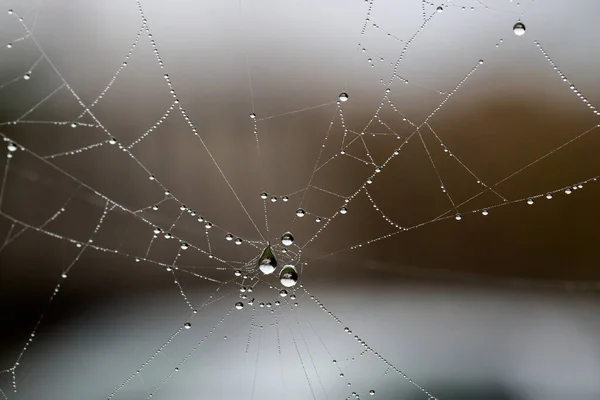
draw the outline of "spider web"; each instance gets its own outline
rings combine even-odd
[[[439,35],[438,19],[460,17],[463,12],[495,14],[515,23],[537,12],[533,2],[421,2],[407,27],[394,27],[389,15],[403,7],[373,0],[366,1],[361,19],[346,26],[357,38],[352,62],[333,83],[311,97],[320,101],[308,104],[302,95],[278,94],[284,98],[266,102],[260,95],[283,79],[272,71],[258,72],[254,62],[265,55],[243,40],[250,31],[266,36],[252,10],[277,6],[241,2],[225,6],[235,16],[223,22],[244,48],[231,64],[242,65],[241,75],[232,67],[230,83],[216,88],[209,80],[180,82],[162,54],[178,51],[174,42],[161,47],[145,4],[137,0],[135,13],[125,12],[127,34],[133,37],[108,81],[89,76],[67,79],[76,67],[36,32],[38,20],[55,7],[51,2],[27,6],[20,4],[8,12],[4,30],[2,89],[5,99],[0,134],[4,138],[7,156],[2,167],[0,197],[3,237],[0,251],[16,253],[25,260],[60,258],[60,269],[47,267],[31,286],[43,297],[17,353],[5,355],[0,392],[4,398],[26,398],[33,383],[27,361],[66,290],[71,297],[88,280],[98,280],[102,298],[112,295],[106,276],[119,276],[121,268],[133,269],[137,286],[145,286],[149,297],[154,288],[167,289],[181,306],[151,326],[164,340],[153,344],[154,353],[129,349],[107,361],[122,364],[118,371],[102,377],[107,383],[93,394],[110,399],[168,398],[192,371],[205,377],[207,394],[226,381],[231,360],[219,360],[218,353],[230,346],[239,349],[233,382],[255,397],[286,392],[290,382],[303,382],[295,386],[294,398],[359,398],[390,395],[399,387],[416,398],[445,398],[407,374],[410,368],[388,359],[313,293],[308,276],[339,255],[387,242],[390,245],[408,232],[432,225],[481,218],[502,209],[532,204],[570,194],[598,180],[597,168],[585,163],[583,176],[565,176],[527,186],[521,191],[506,185],[598,131],[600,114],[582,87],[565,75],[544,45],[531,37],[512,35],[457,54],[457,66],[443,82],[434,76],[422,82],[407,77],[434,64],[417,50],[423,35]],[[465,96],[476,96],[472,84],[485,69],[504,62],[498,53],[526,47],[528,53],[535,52],[553,89],[573,93],[569,107],[577,110],[579,123],[569,124],[565,137],[551,138],[517,168],[499,173],[480,172],[465,159],[473,159],[446,140],[444,124],[436,121],[448,108],[461,107]],[[189,92],[190,85],[203,96],[247,92],[247,99],[233,101],[227,112],[244,118],[242,123],[210,119],[220,101],[198,100],[206,108],[199,112],[186,105],[198,101]],[[277,277],[281,268],[266,276],[256,267],[263,249],[270,243],[280,266],[292,265],[299,271],[299,282],[294,287],[283,287]],[[26,284],[29,271],[17,271],[3,261],[3,281]],[[413,192],[390,193],[390,176],[408,188],[414,181],[425,182]],[[291,128],[315,133],[290,142]],[[291,246],[284,246],[279,237],[289,230],[296,238]],[[83,87],[77,79],[93,80],[102,89]],[[106,265],[86,272],[93,259]],[[377,379],[366,378],[363,370],[377,374]],[[34,243],[37,255],[23,250]]]

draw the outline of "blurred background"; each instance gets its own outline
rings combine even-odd
[[[383,399],[597,399],[600,394],[600,272],[597,259],[599,176],[598,144],[600,88],[598,47],[600,3],[585,0],[540,2],[499,0],[426,2],[381,0],[357,1],[146,1],[3,0],[0,16],[0,129],[6,156],[0,163],[0,335],[0,398],[15,399],[276,399],[378,398]],[[258,257],[270,242],[279,264],[274,274],[264,276],[257,268]],[[297,285],[285,289],[277,277],[285,264],[295,265],[299,276]],[[285,247],[279,238],[289,230],[295,241]]]

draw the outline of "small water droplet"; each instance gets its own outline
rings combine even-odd
[[[211,223],[207,221],[206,221],[205,225],[204,225],[206,229],[208,229],[212,228],[212,223]]]
[[[16,145],[12,142],[9,142],[7,146],[8,151],[13,152],[14,152],[18,149]]]
[[[191,329],[191,325],[192,326],[190,322],[186,322],[184,325],[184,328],[187,329]]]
[[[552,197],[553,197],[551,193],[547,193],[546,196],[547,199],[552,199]]]
[[[443,12],[443,8],[442,6],[438,6],[436,9],[437,12],[439,13]]]
[[[566,188],[565,191],[566,194],[571,194],[572,192],[571,188]]]
[[[280,281],[283,286],[288,287],[292,287],[297,284],[298,279],[298,275],[296,269],[293,265],[285,265],[282,269],[280,273]]]
[[[234,238],[232,234],[227,234],[225,237],[227,241],[232,241]]]
[[[339,100],[342,102],[346,102],[349,98],[348,94],[345,92],[341,92],[339,96]]]
[[[374,395],[375,393],[375,391],[371,389],[369,392],[370,395]]]
[[[289,294],[288,293],[285,289],[281,289],[279,293],[281,297],[285,297]]]
[[[24,81],[25,80],[29,80],[31,77],[31,73],[29,72],[27,73],[23,76]]]
[[[255,113],[251,113],[250,116],[251,119],[255,119],[256,118],[256,114]]]
[[[270,245],[267,245],[258,261],[258,266],[262,273],[266,275],[273,273],[277,266],[277,261],[273,253]]]
[[[340,213],[343,214],[347,214],[348,211],[346,207],[342,207],[340,210]]]
[[[260,196],[262,198],[260,199],[266,200],[268,198],[268,194],[266,192],[262,192]]]
[[[532,205],[534,202],[535,201],[531,198],[530,197],[527,201],[527,204]]]
[[[520,21],[518,21],[513,27],[513,31],[515,35],[520,36],[524,35],[526,30],[526,28],[524,24]]]
[[[237,245],[241,245],[243,242],[244,241],[240,238],[236,238],[235,242],[233,242]]]
[[[489,213],[490,212],[486,209],[485,208],[482,212],[482,215],[487,216]]]
[[[299,217],[303,217],[307,214],[306,213],[303,209],[299,209],[296,211],[296,215]]]
[[[287,232],[283,234],[281,238],[281,241],[283,245],[288,246],[292,245],[294,239],[293,235],[289,232]]]
[[[153,232],[157,235],[161,233],[161,228],[157,227],[155,227]]]
[[[184,250],[188,249],[189,248],[189,244],[185,242],[184,241],[181,245],[181,249]]]
[[[242,274],[241,270],[235,270],[234,275],[237,277],[241,276]]]
[[[113,137],[111,137],[108,142],[109,142],[109,144],[113,145],[117,143],[117,140]]]
[[[158,211],[159,209],[160,208],[156,205],[155,205],[151,208],[155,211]]]
[[[74,122],[73,122],[70,124],[71,128],[76,128],[77,126],[78,125]]]
[[[270,200],[272,201],[270,202],[277,202],[278,199],[277,196],[272,196]]]
[[[238,310],[241,310],[244,306],[242,302],[238,302],[235,304],[235,308]]]
[[[289,197],[288,196],[284,196],[282,199],[283,202],[287,202],[289,201]]]
[[[462,218],[461,214],[458,213],[455,215],[455,219],[458,221],[462,219]]]

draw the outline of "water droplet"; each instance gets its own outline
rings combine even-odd
[[[293,265],[285,265],[282,269],[280,273],[280,281],[283,286],[288,287],[292,287],[297,284],[298,279],[298,275],[296,269]]]
[[[161,229],[159,227],[155,227],[153,232],[154,232],[155,235],[157,235],[161,233]]]
[[[317,217],[315,220],[315,222],[319,223],[323,220],[319,217]]]
[[[289,294],[288,293],[285,289],[281,289],[279,293],[281,297],[285,297]]]
[[[156,205],[155,205],[151,208],[155,211],[158,211],[159,207]]]
[[[339,99],[342,103],[343,102],[347,101],[349,98],[348,94],[346,92],[342,92],[341,94],[340,92]]]
[[[206,229],[208,229],[212,228],[212,223],[211,223],[207,221],[206,221],[205,225],[204,225]]]
[[[234,273],[234,275],[238,277],[242,275],[242,274],[241,270],[235,270]]]
[[[299,209],[296,211],[296,215],[299,217],[303,217],[307,214],[306,213],[303,209]]]
[[[535,201],[531,198],[530,197],[527,201],[527,204],[532,205],[534,202]]]
[[[262,273],[266,275],[273,273],[277,266],[277,261],[271,249],[270,245],[267,245],[258,261],[258,266]]]
[[[70,124],[71,128],[76,128],[77,126],[78,125],[74,122],[73,122]]]
[[[113,145],[117,143],[117,140],[113,137],[111,137],[108,142],[109,142],[109,144]]]
[[[23,77],[24,80],[29,80],[31,77],[31,73],[27,72],[29,73],[26,73]]]
[[[14,152],[18,149],[16,145],[12,142],[9,142],[7,146],[8,151],[13,152]]]
[[[526,30],[526,28],[524,24],[522,22],[518,21],[513,27],[513,31],[515,35],[520,36],[524,35]]]
[[[436,9],[437,12],[439,13],[443,12],[443,8],[442,6],[438,6]]]
[[[189,247],[188,243],[184,242],[181,245],[181,249],[184,250],[188,249]]]
[[[181,205],[180,208],[181,211],[184,211],[188,208],[184,205]]]
[[[291,300],[295,300],[296,299],[296,295],[294,294],[293,293],[290,297]]]
[[[287,232],[283,234],[281,238],[281,241],[283,245],[288,246],[292,245],[294,239],[293,235],[289,232]]]
[[[272,201],[270,202],[277,202],[278,199],[277,196],[272,196],[270,200]]]
[[[9,15],[12,15],[14,11],[11,9],[9,9],[8,12]]]
[[[165,233],[164,237],[167,239],[171,239],[172,237],[172,235],[171,234],[167,232],[168,233]]]
[[[455,215],[455,219],[458,221],[462,219],[462,218],[461,214],[458,213]]]
[[[186,322],[185,324],[184,322],[184,328],[187,329],[191,329],[191,325],[192,326],[190,322]]]
[[[283,202],[287,202],[289,201],[289,197],[288,196],[284,196],[282,199]]]
[[[256,118],[256,114],[255,113],[251,113],[250,116],[251,119],[255,119]]]
[[[346,207],[342,207],[340,210],[340,213],[343,214],[347,214],[348,211]]]
[[[547,193],[546,196],[547,199],[552,199],[552,197],[553,197],[551,193]]]
[[[66,273],[62,273],[61,277],[64,279],[68,278],[67,277],[67,274]]]
[[[482,215],[487,216],[489,213],[490,212],[486,209],[485,208],[482,212]]]
[[[238,310],[241,310],[244,306],[242,302],[238,302],[235,304],[235,308]]]
[[[263,200],[266,200],[268,198],[268,194],[266,192],[262,192],[260,196]]]
[[[374,395],[375,393],[375,391],[371,389],[369,392],[370,395]]]
[[[571,188],[566,188],[565,191],[566,194],[571,194],[572,192]]]
[[[235,242],[233,242],[237,245],[241,245],[243,242],[244,241],[240,238],[236,238]]]
[[[227,234],[225,237],[227,241],[232,241],[233,239],[234,238],[232,234]]]

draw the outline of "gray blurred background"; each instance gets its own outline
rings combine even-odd
[[[4,0],[0,20],[0,128],[10,159],[4,159],[0,211],[0,328],[0,398],[23,399],[133,399],[276,399],[341,399],[356,395],[384,399],[457,399],[597,399],[600,394],[600,272],[597,259],[599,181],[597,114],[587,104],[600,105],[598,1],[473,1],[432,3],[415,1],[146,1],[141,3],[148,31],[135,1]],[[267,240],[274,244],[281,265],[286,259],[298,266],[301,282],[282,299],[276,275],[258,277],[254,265]],[[297,241],[284,255],[278,238],[289,229]],[[424,393],[379,358],[379,354],[425,389]],[[516,37],[511,28],[521,17],[526,34]],[[244,240],[240,246],[224,239],[227,232]],[[349,100],[336,105],[340,92],[348,92]],[[261,199],[262,192],[277,196],[277,202]],[[180,105],[197,131],[197,137],[179,109]],[[110,208],[95,234],[108,198]],[[151,40],[155,41],[164,70],[159,65]],[[300,206],[308,213],[301,219],[294,215]],[[97,144],[88,150],[44,159]],[[161,226],[162,234],[153,239],[153,226]],[[245,303],[243,310],[232,309],[237,300]],[[240,293],[240,286],[255,288],[252,293]],[[179,239],[192,247],[181,252]],[[208,230],[198,215],[214,224]],[[236,267],[249,277],[234,277]],[[397,78],[390,82],[398,57]],[[336,214],[346,204],[348,214]],[[92,109],[87,115],[79,101]],[[163,238],[168,230],[176,239]]]

